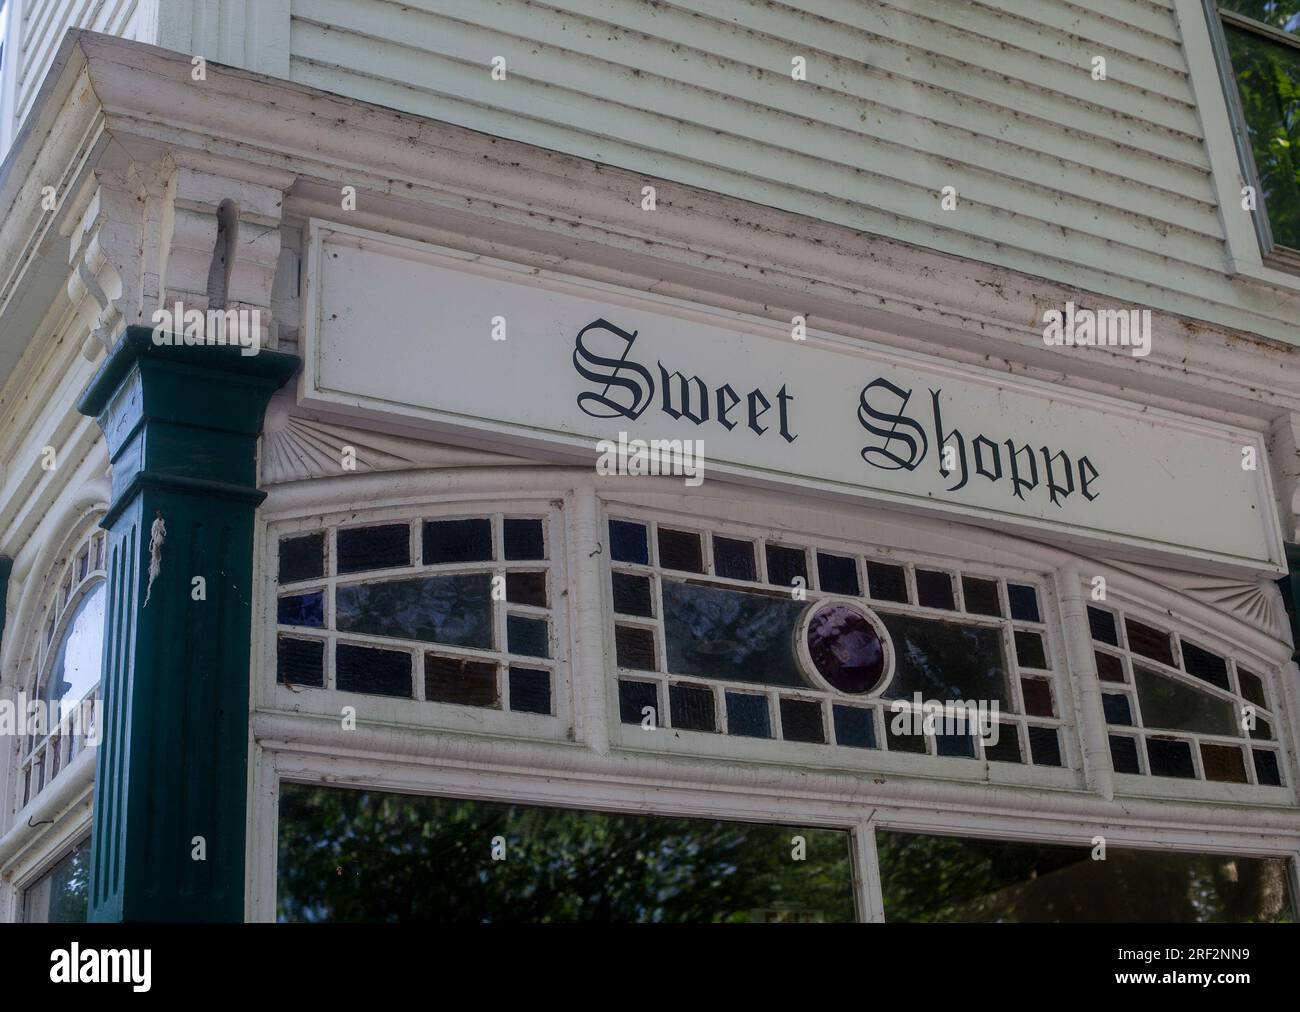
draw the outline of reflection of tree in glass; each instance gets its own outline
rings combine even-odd
[[[1276,243],[1300,250],[1300,49],[1224,22],[1224,27],[1236,82],[1250,138],[1268,220]],[[1300,0],[1234,0],[1219,6],[1293,33],[1300,31]]]
[[[997,701],[1004,706],[1006,696],[1001,635],[997,629],[962,625],[952,622],[881,613],[880,617],[895,647],[895,675],[883,693],[886,698],[910,699],[914,692],[920,692],[925,699]]]
[[[86,921],[88,905],[88,889],[90,865],[90,850],[88,842],[80,845],[61,862],[51,874],[48,922],[53,923],[80,923]]]
[[[379,793],[314,788],[285,784],[280,805],[279,919],[292,921],[453,922],[687,922],[747,921],[767,911],[795,912],[821,920],[854,919],[848,835],[841,832],[571,811]],[[791,838],[797,834],[807,840],[807,860],[791,859]],[[492,839],[506,838],[506,861],[491,860]]]
[[[798,668],[794,654],[794,632],[806,605],[784,596],[774,596],[665,580],[663,586],[668,669],[674,673],[765,684],[799,686],[806,684]]]
[[[489,573],[381,581],[374,583],[340,586],[336,593],[337,626],[340,630],[390,636],[469,647],[489,649],[494,645]]]
[[[1047,921],[1116,922],[1143,921],[1178,922],[1290,921],[1294,915],[1288,896],[1284,860],[1180,854],[1163,851],[1108,850],[1104,861],[1093,861],[1089,849],[877,832],[877,845],[886,918],[892,921],[1042,922]]]

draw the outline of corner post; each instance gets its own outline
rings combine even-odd
[[[107,439],[112,467],[112,502],[102,524],[108,531],[108,594],[102,676],[104,707],[94,799],[89,917],[93,921],[239,921],[243,920],[254,513],[265,494],[256,488],[256,446],[267,401],[300,365],[294,355],[222,345],[155,345],[148,327],[128,327],[84,392],[77,410],[96,418]]]

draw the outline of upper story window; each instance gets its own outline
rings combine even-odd
[[[1274,252],[1289,264],[1300,267],[1300,0],[1218,0],[1218,11],[1235,86],[1239,141],[1244,168],[1257,192],[1256,222],[1266,253]],[[1234,95],[1229,88],[1230,106]]]
[[[53,571],[34,649],[32,676],[26,690],[29,703],[33,703],[29,732],[20,739],[18,808],[27,804],[69,764],[96,734],[94,702],[99,697],[105,606],[105,566],[106,532],[95,528]]]
[[[84,839],[73,847],[58,863],[23,892],[23,921],[29,923],[84,923],[87,915],[90,869],[90,840]]]

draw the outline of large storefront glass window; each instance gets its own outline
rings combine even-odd
[[[852,921],[855,917],[850,836],[845,831],[581,811],[363,791],[328,789],[285,783],[280,791],[278,919],[282,921],[408,922],[709,922]]]
[[[1294,900],[1289,894],[1286,860],[1108,848],[1099,860],[1095,848],[982,840],[877,831],[876,839],[885,916],[887,921],[964,922],[1288,922],[1295,919]]]

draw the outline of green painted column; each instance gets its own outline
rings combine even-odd
[[[97,419],[106,437],[112,465],[112,502],[102,524],[109,532],[107,572],[108,590],[102,683],[104,704],[94,801],[89,917],[92,921],[241,921],[244,916],[246,810],[253,535],[254,513],[265,494],[256,488],[256,443],[269,397],[298,369],[298,357],[269,350],[245,356],[237,346],[156,346],[147,327],[128,327],[82,396],[77,409]]]

